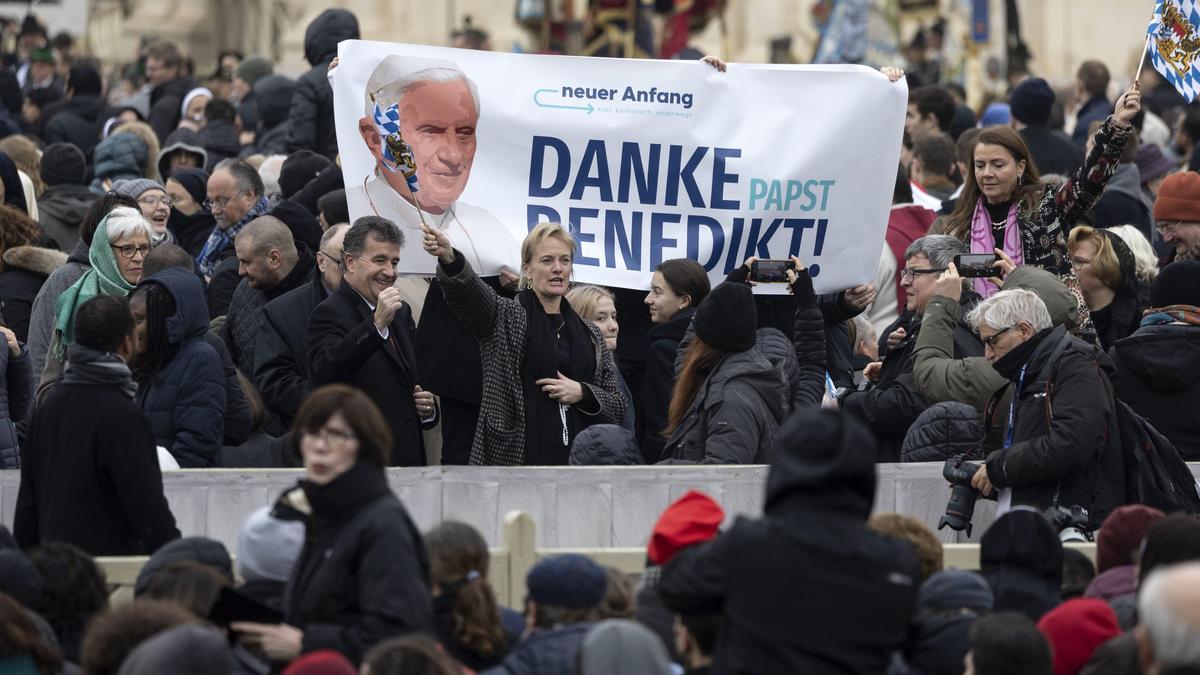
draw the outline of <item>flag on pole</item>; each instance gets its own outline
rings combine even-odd
[[[373,121],[383,141],[383,163],[386,169],[393,173],[402,172],[410,190],[414,193],[418,191],[417,168],[411,146],[403,139],[400,129],[398,103],[381,110],[377,101],[373,110]]]
[[[1197,0],[1156,0],[1153,17],[1147,29],[1148,49],[1153,67],[1167,80],[1191,103],[1200,93],[1200,11]]]

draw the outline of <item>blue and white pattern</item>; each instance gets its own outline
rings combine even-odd
[[[373,120],[383,144],[383,164],[388,171],[393,173],[402,172],[410,190],[415,193],[419,188],[415,158],[411,147],[402,137],[400,127],[400,116],[397,103],[381,110],[377,101],[373,109]]]
[[[1200,13],[1197,6],[1197,0],[1156,0],[1153,17],[1147,28],[1149,44],[1148,52],[1154,68],[1191,103],[1200,93]]]

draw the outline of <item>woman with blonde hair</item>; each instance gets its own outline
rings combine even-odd
[[[1070,232],[1068,243],[1072,263],[1076,271],[1080,288],[1102,347],[1106,350],[1138,329],[1147,302],[1140,299],[1146,293],[1139,293],[1139,288],[1145,285],[1137,279],[1135,255],[1124,240],[1112,231],[1079,225]]]
[[[608,289],[601,286],[586,284],[579,284],[571,287],[567,294],[567,299],[576,314],[585,320],[593,323],[600,331],[610,352],[616,353],[619,330],[614,294]],[[618,369],[617,375],[619,388],[626,402],[626,414],[621,426],[635,434],[635,417],[631,392]]]
[[[443,231],[422,226],[424,250],[438,258],[437,276],[450,309],[479,341],[483,367],[481,408],[470,457],[471,465],[565,465],[576,434],[593,423],[622,423],[628,406],[620,391],[614,358],[598,328],[582,319],[564,299],[569,287],[575,250],[575,240],[561,224],[541,223],[528,233],[522,245],[522,273],[530,285],[513,299],[504,299],[482,281]]]

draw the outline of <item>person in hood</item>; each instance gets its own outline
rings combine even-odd
[[[1051,647],[1054,665],[1054,675],[1077,675],[1089,661],[1096,649],[1110,639],[1121,634],[1114,611],[1106,602],[1096,599],[1076,598],[1065,602],[1047,613],[1037,622],[1038,630],[1045,636]]]
[[[212,172],[222,160],[238,157],[241,150],[241,144],[236,126],[236,110],[232,104],[222,99],[210,100],[205,108],[206,123],[198,132],[196,138],[207,153],[205,169]]]
[[[95,167],[94,178],[90,186],[93,193],[100,194],[106,193],[117,180],[135,180],[143,178],[143,169],[149,153],[148,147],[137,135],[127,132],[114,134],[99,143],[94,150]]]
[[[259,647],[271,659],[285,664],[303,653],[333,648],[357,664],[371,646],[388,637],[417,632],[432,633],[434,628],[430,581],[430,565],[420,533],[403,504],[391,493],[384,470],[392,445],[390,429],[375,404],[361,392],[345,385],[330,385],[314,391],[300,409],[291,435],[293,448],[304,459],[305,477],[280,497],[273,512],[280,517],[300,518],[306,526],[304,546],[292,570],[284,602],[284,624],[236,622],[230,625],[246,646]]]
[[[133,369],[138,388],[136,402],[146,415],[158,444],[169,451],[182,468],[215,466],[222,446],[226,401],[225,379],[220,356],[203,337],[208,328],[208,318],[201,284],[195,274],[177,266],[161,271],[141,282],[131,295],[131,308],[137,324],[138,353]]]
[[[1004,290],[981,303],[968,319],[976,326],[994,368],[1013,384],[1012,403],[1006,414],[1004,447],[992,452],[971,483],[984,496],[996,495],[1000,502],[999,512],[1021,504],[1041,511],[1053,506],[1085,509],[1090,530],[1097,529],[1111,510],[1125,502],[1125,471],[1123,454],[1110,448],[1110,430],[1115,428],[1114,398],[1106,375],[1114,370],[1103,350],[1068,334],[1063,327],[1053,328],[1045,304],[1032,291]]]
[[[237,535],[237,569],[239,578],[243,580],[238,590],[270,607],[282,609],[286,585],[303,546],[305,531],[303,523],[295,520],[286,520],[272,516],[270,507],[262,507],[251,514],[242,525]]]
[[[101,128],[108,106],[103,97],[103,82],[100,74],[94,65],[85,59],[71,65],[66,84],[66,100],[62,109],[46,121],[43,139],[49,145],[63,143],[75,145],[89,161],[99,140]]]
[[[889,675],[961,675],[971,627],[977,619],[992,610],[994,601],[992,591],[985,580],[976,573],[957,569],[936,572],[922,584],[917,595],[917,606],[909,630],[909,636],[901,652],[900,666],[894,664],[888,671]]]
[[[1093,223],[1098,229],[1124,224],[1132,224],[1149,240],[1153,234],[1153,220],[1151,216],[1151,205],[1146,202],[1142,186],[1142,181],[1136,160],[1139,143],[1138,135],[1134,133],[1119,157],[1118,164],[1104,191],[1097,200],[1092,210]],[[1093,122],[1095,129],[1099,129],[1099,123]],[[1089,140],[1088,153],[1093,148]]]
[[[1115,509],[1105,520],[1096,536],[1096,570],[1098,574],[1085,589],[1084,596],[1103,599],[1113,606],[1121,626],[1126,630],[1136,623],[1137,558],[1149,527],[1165,517],[1160,510],[1140,504],[1130,504]]]
[[[1108,353],[1116,368],[1111,380],[1118,397],[1146,419],[1175,446],[1186,461],[1200,461],[1200,432],[1192,415],[1200,404],[1200,260],[1179,260],[1163,268],[1151,287],[1151,306],[1138,329],[1130,336],[1117,342]]]
[[[163,147],[156,158],[156,162],[160,175],[168,177],[178,171],[193,169],[204,169],[208,163],[208,154],[196,131],[185,128],[179,128],[172,132],[163,143]]]
[[[177,171],[170,174],[164,187],[171,200],[171,210],[167,225],[177,244],[190,254],[193,260],[199,255],[208,237],[215,227],[216,222],[210,210],[204,206],[209,174],[202,169],[197,168]]]
[[[38,200],[39,221],[45,238],[61,251],[69,252],[79,240],[79,227],[88,210],[95,201],[97,196],[87,187],[87,163],[80,149],[69,143],[54,143],[45,148],[41,160],[39,173],[47,188]]]
[[[23,550],[50,541],[71,543],[94,556],[148,555],[180,534],[165,498],[153,435],[146,418],[131,400],[136,390],[127,364],[134,352],[133,320],[126,298],[100,294],[79,307],[68,352],[69,364],[61,382],[35,411],[23,449],[20,486],[14,518],[14,536]]]
[[[994,611],[1017,611],[1036,621],[1051,609],[1058,605],[1063,573],[1063,548],[1058,536],[1044,516],[1031,510],[1014,510],[999,517],[984,534],[980,544],[980,569],[994,596]]]
[[[178,126],[182,116],[184,97],[196,87],[195,80],[185,74],[184,65],[184,58],[175,44],[167,41],[160,41],[152,44],[146,48],[145,72],[147,81],[151,85],[148,121],[161,143]]]
[[[706,270],[698,263],[686,257],[662,262],[655,271],[645,300],[653,326],[646,336],[646,352],[642,391],[639,397],[641,408],[636,415],[637,433],[645,461],[649,463],[659,462],[666,440],[663,434],[668,424],[670,402],[675,380],[675,364],[680,344],[688,330],[698,306],[712,289]]]
[[[288,122],[288,153],[306,149],[333,159],[338,153],[334,126],[333,95],[328,80],[329,65],[337,54],[337,46],[340,41],[360,38],[358,21],[352,12],[342,9],[327,9],[315,18],[306,29],[304,42],[306,58],[313,68],[300,77],[291,101],[291,110]]]
[[[713,672],[730,673],[882,672],[904,638],[917,593],[918,561],[908,544],[876,534],[865,525],[875,496],[875,440],[870,432],[852,417],[834,411],[816,410],[793,413],[780,431],[767,482],[762,518],[741,518],[715,539],[679,552],[663,570],[657,591],[666,605],[680,613],[719,611],[725,615],[714,657]],[[871,612],[848,615],[847,607],[871,607]]]
[[[253,144],[243,149],[243,157],[250,154],[283,155],[288,154],[288,119],[291,112],[291,102],[297,88],[297,82],[283,75],[267,75],[254,83],[253,90],[255,104],[259,117],[259,124]],[[244,100],[241,107],[247,106]]]
[[[618,675],[626,673],[636,673],[646,675],[668,675],[674,672],[664,644],[657,636],[648,629],[635,622],[622,619],[610,619],[596,624],[587,634],[580,648],[580,675]]]
[[[1145,307],[1141,305],[1135,258],[1129,246],[1118,236],[1110,231],[1083,225],[1073,228],[1067,241],[1084,300],[1087,305],[1102,348],[1107,349],[1136,330],[1140,324]]]

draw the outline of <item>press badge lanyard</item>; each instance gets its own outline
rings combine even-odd
[[[1023,387],[1023,383],[1028,363],[1021,368],[1016,388],[1010,401],[1010,411],[1008,423],[1008,427],[1005,434],[1004,448],[1008,448],[1012,445],[1016,418],[1016,408],[1019,397]]]

